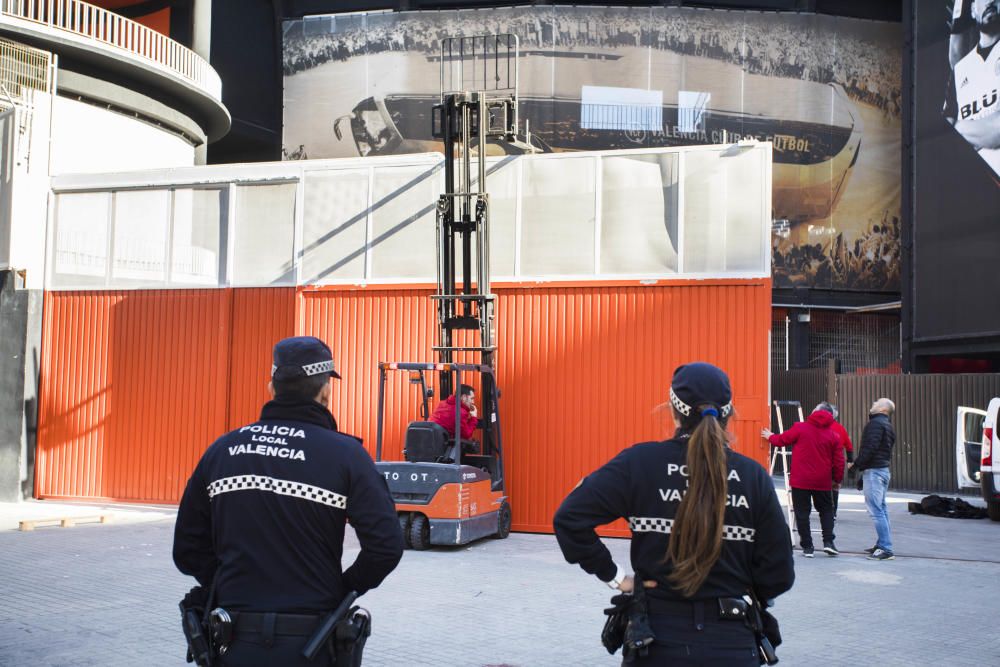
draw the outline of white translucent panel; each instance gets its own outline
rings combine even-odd
[[[518,165],[516,159],[508,158],[488,165],[486,182],[490,205],[489,213],[490,273],[494,276],[513,276],[515,272],[515,234],[518,185]]]
[[[304,223],[300,283],[321,284],[336,279],[350,279],[363,280],[365,276],[365,250],[366,252],[369,169],[335,171],[307,172],[305,179],[304,208]]]
[[[575,158],[525,158],[523,163],[521,254],[520,276],[583,275],[594,273],[595,203],[595,157]]]
[[[676,250],[678,185],[676,152],[652,154],[638,154],[602,158],[601,203],[602,216],[601,225],[600,274],[652,274],[675,273],[677,269],[677,254]]]
[[[489,196],[489,220],[490,272],[491,276],[513,277],[515,272],[515,235],[518,186],[518,157],[507,157],[502,159],[490,159],[487,163],[487,192]],[[463,253],[460,244],[456,253],[456,266],[461,268]],[[473,176],[473,187],[478,187],[478,175]],[[472,271],[476,272],[476,262],[473,256]],[[473,254],[475,254],[475,236],[473,236]]]
[[[763,151],[741,150],[732,155],[724,154],[720,161],[726,166],[729,188],[726,235],[726,271],[764,271],[764,233],[769,221],[765,221],[764,198],[768,195],[764,190],[766,168]]]
[[[54,287],[94,286],[105,284],[108,265],[109,226],[111,199],[111,192],[58,194],[56,204],[56,229],[54,241],[52,279]]]
[[[723,249],[726,220],[727,179],[725,173],[719,169],[717,152],[689,152],[685,157],[685,169],[682,181],[684,190],[684,248],[684,271],[689,273],[706,272],[722,272],[725,262]]]
[[[111,276],[112,287],[122,282],[163,283],[166,279],[167,242],[170,218],[170,192],[166,190],[117,191],[114,197],[114,217],[113,256]]]
[[[684,248],[683,271],[689,273],[719,273],[729,271],[764,271],[763,233],[765,208],[762,202],[765,164],[762,159],[763,152],[734,147],[723,151],[694,151],[686,154],[683,179],[684,195]]]
[[[287,184],[237,186],[236,191],[236,216],[232,282],[234,286],[294,285],[293,254],[293,241],[296,183]]]
[[[438,164],[432,167],[384,167],[375,169],[372,206],[372,222],[373,226],[371,278],[377,279],[394,278],[435,280],[435,214],[437,199],[443,187],[442,165]]]
[[[227,191],[219,189],[176,189],[174,193],[171,271],[170,279],[172,283],[207,285],[216,285],[220,283],[220,248],[226,216]]]

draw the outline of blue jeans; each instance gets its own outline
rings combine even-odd
[[[890,479],[890,471],[888,467],[863,470],[863,485],[865,501],[868,513],[872,517],[877,535],[877,547],[892,553],[893,549],[890,530],[890,525],[886,500],[886,496]]]

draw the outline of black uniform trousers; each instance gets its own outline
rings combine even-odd
[[[826,491],[792,488],[792,500],[797,530],[799,534],[800,544],[804,549],[814,547],[810,527],[810,514],[813,506],[819,514],[822,532],[824,542],[831,542],[835,539],[834,532],[834,515],[832,495],[831,491]]]
[[[633,662],[622,662],[623,666],[659,667],[668,665],[672,667],[760,667],[755,634],[740,620],[719,620],[716,600],[692,603],[692,612],[687,614],[650,612],[649,617],[651,627],[656,638],[645,657],[639,657]]]
[[[270,646],[265,646],[260,638],[235,639],[221,658],[221,664],[226,667],[269,667],[273,666],[292,667],[326,667],[333,664],[329,652],[323,649],[312,663],[301,656],[301,652],[308,638],[303,636],[276,636]]]
[[[308,640],[323,618],[319,615],[312,617],[305,615],[294,616],[278,614],[268,615],[252,614],[257,618],[250,628],[246,627],[244,616],[236,612],[233,638],[220,661],[225,667],[266,667],[270,666],[309,667],[326,667],[334,663],[328,647],[323,647],[312,663],[300,655]],[[296,626],[293,630],[287,626],[286,620],[293,620]]]

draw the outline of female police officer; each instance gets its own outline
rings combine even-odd
[[[706,363],[691,363],[676,369],[669,393],[677,433],[667,441],[640,443],[625,450],[585,479],[570,493],[554,517],[555,532],[564,556],[618,591],[631,592],[633,584],[595,534],[595,528],[620,517],[628,520],[632,531],[631,558],[634,571],[646,582],[650,624],[656,638],[647,655],[630,665],[759,665],[755,634],[744,621],[727,619],[725,600],[739,598],[751,588],[761,599],[771,599],[791,588],[794,578],[789,532],[769,475],[758,463],[728,449],[725,427],[733,412],[729,379],[721,369]]]

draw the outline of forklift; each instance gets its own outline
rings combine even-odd
[[[432,295],[439,318],[435,362],[380,362],[377,418],[376,466],[385,478],[396,507],[407,547],[422,551],[433,545],[461,545],[486,537],[507,538],[511,527],[511,507],[506,493],[498,390],[494,370],[495,351],[494,311],[496,296],[491,293],[489,269],[489,197],[485,190],[486,173],[485,159],[489,142],[517,142],[517,36],[503,35],[446,38],[441,45],[441,91],[432,115],[432,136],[443,140],[445,188],[436,205],[436,294]],[[419,391],[420,421],[409,422],[405,430],[402,461],[383,461],[387,380],[404,375]],[[477,386],[480,397],[479,442],[461,439],[461,389],[463,382]],[[436,392],[431,386],[436,375],[439,401],[455,395],[455,434],[451,434],[431,419],[429,400]],[[473,179],[473,156],[478,169]],[[457,266],[461,248],[461,267]]]

